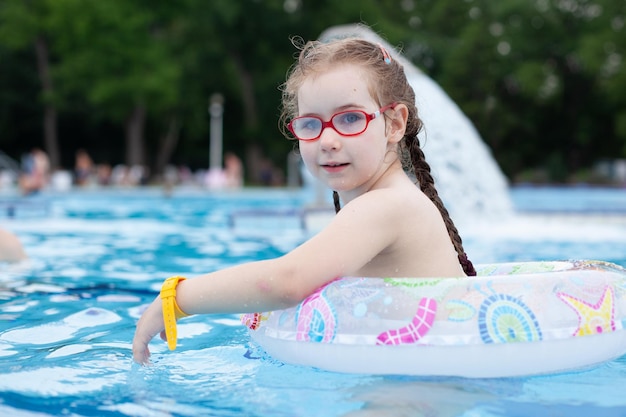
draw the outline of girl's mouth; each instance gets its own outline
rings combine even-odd
[[[344,168],[348,166],[348,164],[346,163],[330,163],[328,164],[323,164],[321,165],[323,169],[330,173],[334,173],[342,171]]]

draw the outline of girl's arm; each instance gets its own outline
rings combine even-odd
[[[389,245],[393,240],[395,233],[389,222],[395,216],[390,216],[388,200],[371,192],[346,205],[323,231],[287,254],[277,258],[243,264],[180,282],[177,288],[176,300],[181,310],[188,314],[225,313],[241,313],[274,310],[295,305],[322,285],[338,277],[352,275]],[[138,323],[133,344],[134,361],[145,364],[149,356],[148,344],[153,337],[160,333],[164,339],[161,299],[157,298],[144,313]]]

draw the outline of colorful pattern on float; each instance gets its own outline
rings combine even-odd
[[[248,314],[244,321],[253,332],[264,340],[294,341],[301,343],[352,346],[469,346],[541,343],[622,332],[626,323],[626,270],[616,265],[598,261],[564,261],[496,264],[477,266],[478,276],[457,278],[344,278],[336,280],[321,288],[294,308],[264,313],[263,319],[259,317],[252,320]]]
[[[258,313],[249,313],[241,315],[241,320],[243,324],[247,327],[252,330],[257,330],[260,326],[263,320],[267,320],[269,313],[264,314],[256,312]]]

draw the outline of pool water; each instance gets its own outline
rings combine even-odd
[[[158,339],[151,344],[154,366],[142,367],[132,363],[130,346],[136,322],[144,306],[155,297],[164,278],[176,274],[191,276],[239,263],[281,255],[313,233],[304,228],[297,209],[308,201],[305,192],[277,190],[249,190],[233,193],[203,193],[191,190],[174,192],[169,198],[157,190],[89,191],[36,195],[10,213],[0,213],[0,225],[18,234],[31,259],[18,264],[0,264],[0,416],[461,416],[626,416],[626,356],[596,367],[575,372],[523,378],[484,379],[395,377],[339,374],[279,363],[249,342],[248,334],[235,315],[191,317],[179,322],[179,348],[173,353]],[[512,190],[513,201],[523,212],[500,219],[458,220],[469,255],[476,263],[566,259],[602,259],[626,266],[626,190],[603,190],[602,198],[586,189],[519,189]],[[246,223],[237,213],[256,213],[260,216]],[[567,214],[594,211],[595,215],[585,219]]]

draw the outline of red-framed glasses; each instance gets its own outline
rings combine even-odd
[[[364,132],[367,128],[370,121],[378,117],[386,111],[395,107],[396,103],[391,103],[370,114],[360,110],[351,110],[335,113],[327,122],[316,116],[306,116],[296,117],[288,123],[288,129],[298,140],[305,141],[312,141],[318,139],[325,128],[329,127],[333,129],[342,136],[355,136]]]

